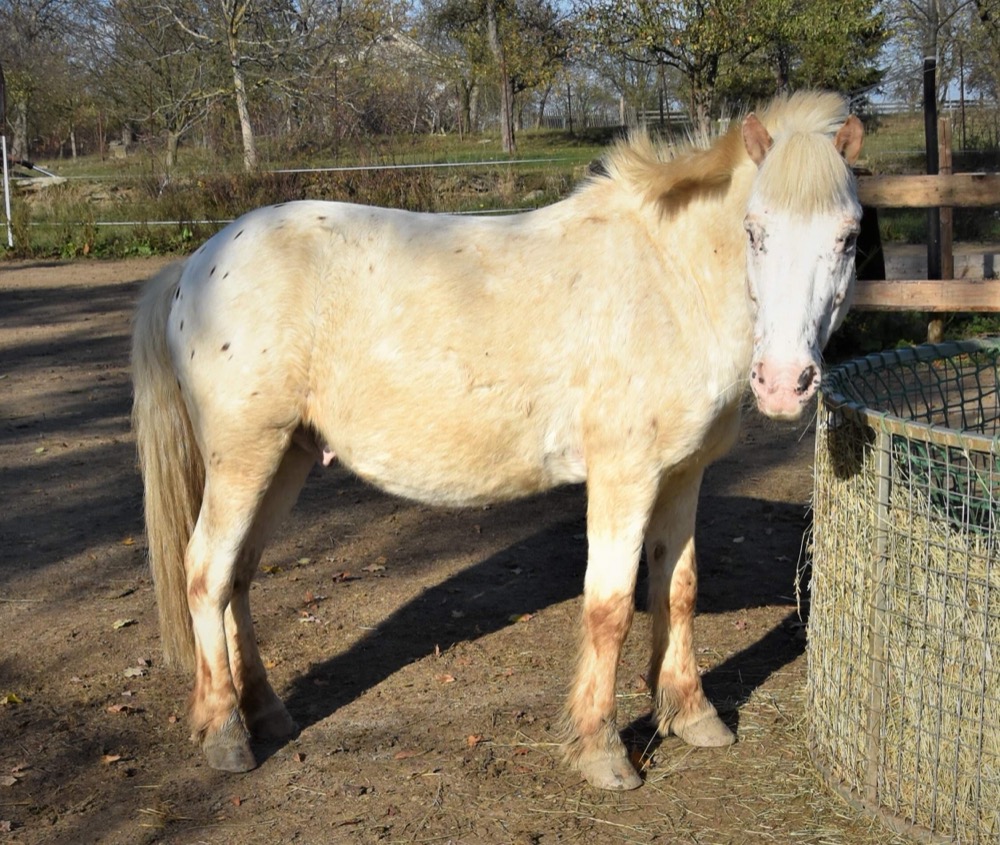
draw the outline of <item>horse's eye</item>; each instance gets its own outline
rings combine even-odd
[[[856,231],[852,231],[840,236],[837,240],[837,252],[850,252],[854,250],[857,244],[858,234]]]

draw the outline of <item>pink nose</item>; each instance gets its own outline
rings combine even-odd
[[[806,404],[816,392],[820,381],[820,369],[813,361],[806,365],[774,366],[758,360],[753,366],[751,373],[751,385],[761,412],[770,417],[778,419],[795,419],[799,417]]]

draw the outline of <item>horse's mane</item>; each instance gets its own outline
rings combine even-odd
[[[775,98],[756,114],[774,141],[761,167],[757,187],[766,201],[805,212],[821,210],[843,200],[852,185],[850,172],[831,141],[849,114],[846,101],[839,94],[809,91]],[[646,201],[660,204],[665,211],[682,206],[700,193],[726,190],[738,168],[753,165],[742,139],[741,121],[733,121],[730,129],[721,135],[689,140],[686,144],[673,145],[654,142],[645,131],[634,132],[613,146],[603,161],[603,168],[608,177],[636,193]]]

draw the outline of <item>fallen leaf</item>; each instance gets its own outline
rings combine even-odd
[[[385,565],[375,563],[364,567],[362,567],[362,571],[373,573],[384,571],[386,569]]]
[[[45,452],[46,450],[44,446],[40,446],[35,449],[35,454],[41,454]]]
[[[339,583],[348,581],[353,580],[350,572],[346,571],[342,571],[334,574],[332,577],[333,583]]]
[[[516,623],[524,623],[529,621],[533,618],[534,614],[530,613],[523,613],[519,614],[514,614],[509,617],[509,621]]]
[[[149,673],[147,671],[144,667],[134,666],[136,667],[129,667],[124,670],[124,676],[130,678],[142,677]]]
[[[151,667],[152,663],[151,659],[146,657],[141,657],[137,659],[137,665],[143,667]]]
[[[297,560],[298,565],[306,565],[310,563],[311,562],[311,558],[307,557],[302,557]]]
[[[11,776],[6,776],[0,779],[0,785],[7,787],[15,786],[18,782],[18,778]]]
[[[0,700],[0,704],[5,705],[13,705],[24,704],[23,699],[19,697],[16,693],[11,692],[4,695]]]
[[[305,753],[301,752],[296,752],[293,756],[293,760],[298,763],[301,763],[305,761],[306,757]]]
[[[740,544],[744,542],[746,537],[742,536],[738,536],[733,538],[732,542],[735,544]]]
[[[178,715],[171,713],[167,718],[168,724],[174,724],[178,722]]]
[[[300,611],[300,617],[298,621],[301,623],[309,623],[318,624],[322,621],[319,618],[312,614],[307,611]]]
[[[242,800],[240,796],[232,796],[230,799],[230,803],[237,807],[241,806]]]
[[[12,832],[12,822],[9,820],[0,820],[0,832],[6,833],[8,832]]]
[[[122,545],[127,546],[131,546],[135,544],[135,539],[131,536],[126,536],[121,542]]]
[[[474,748],[482,742],[484,738],[482,734],[474,734],[467,737],[466,742],[468,748]]]
[[[142,712],[141,708],[136,706],[124,703],[116,703],[108,706],[106,711],[113,713],[132,714]]]
[[[395,754],[393,759],[398,760],[405,760],[422,755],[424,752],[416,750],[401,750]]]
[[[101,762],[106,765],[110,765],[122,760],[122,755],[118,754],[104,754],[101,759]]]
[[[453,683],[456,679],[453,675],[445,673],[445,674],[434,675],[434,679],[440,683],[445,684]]]
[[[117,630],[137,624],[136,619],[126,618],[115,620],[112,626],[113,630]]]
[[[265,565],[260,567],[261,571],[267,574],[271,574],[272,575],[280,573],[283,571],[281,567],[276,565]]]

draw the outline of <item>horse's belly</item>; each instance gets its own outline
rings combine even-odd
[[[448,505],[480,504],[521,497],[563,484],[583,481],[587,475],[582,450],[556,419],[540,419],[530,406],[506,407],[504,402],[490,403],[472,398],[462,401],[407,400],[384,393],[373,408],[361,402],[325,419],[320,429],[338,460],[363,478],[392,493],[428,503]]]

